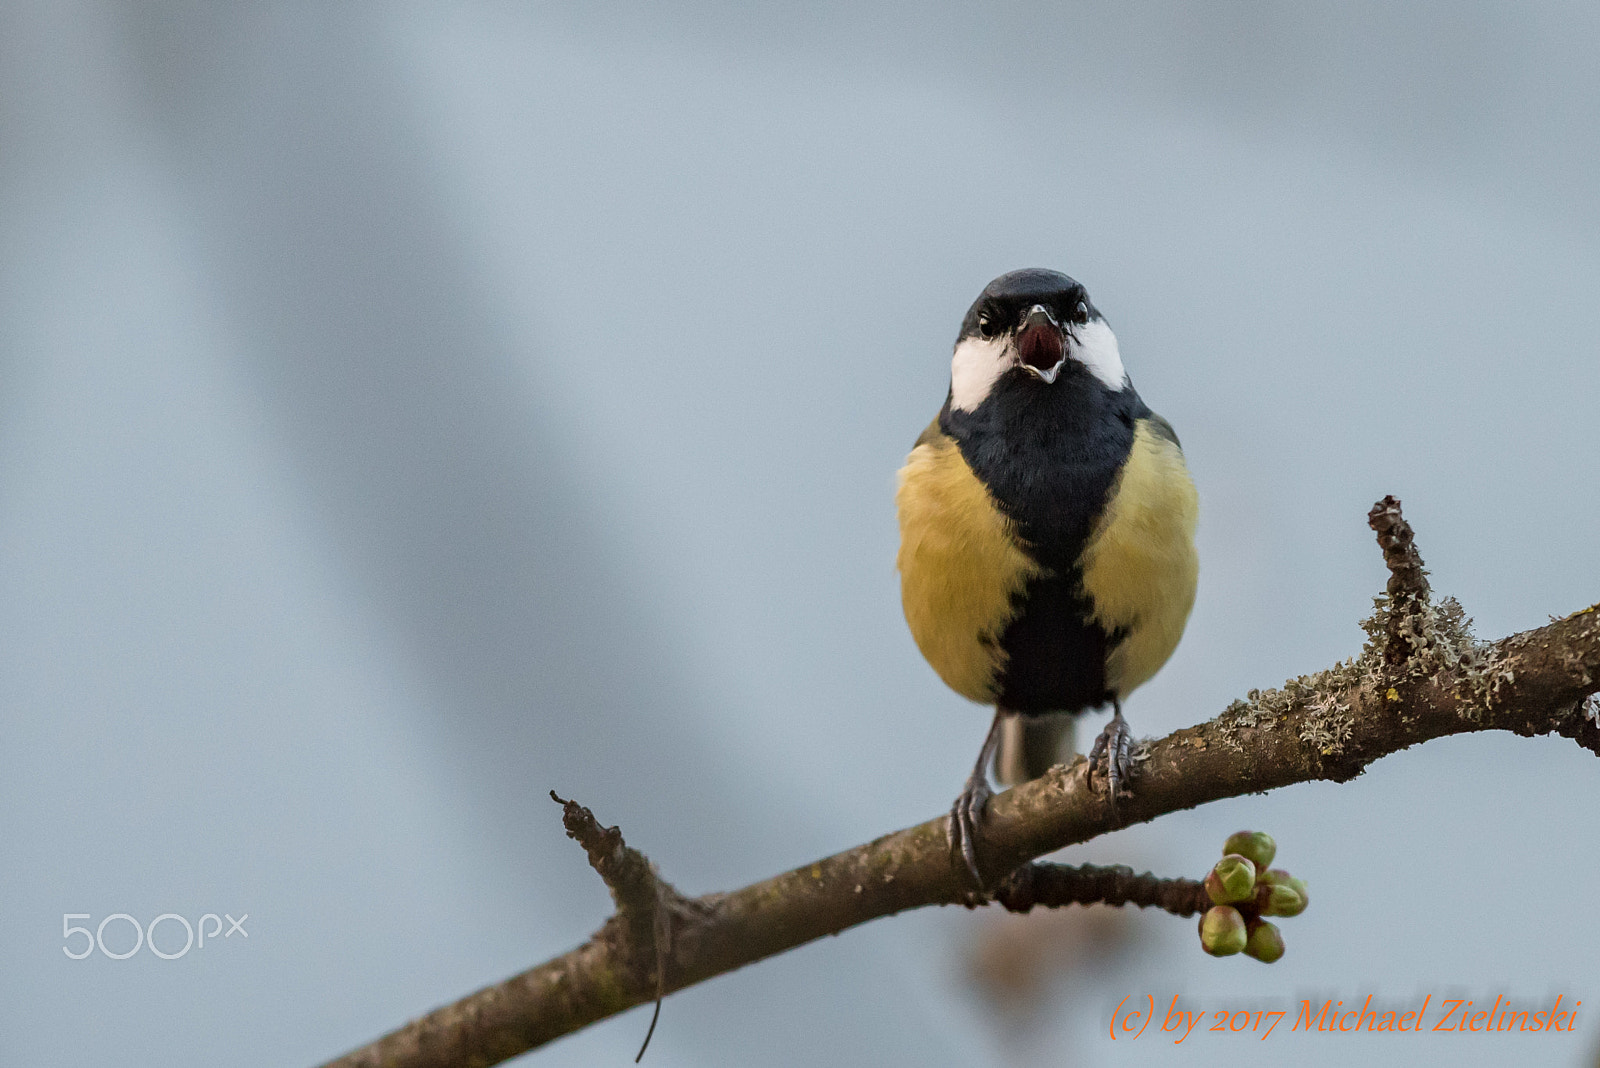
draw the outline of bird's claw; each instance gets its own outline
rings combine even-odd
[[[1133,737],[1126,721],[1118,710],[1097,738],[1088,757],[1090,778],[1098,771],[1106,780],[1110,802],[1114,808],[1119,797],[1127,793],[1126,784],[1131,776],[1131,750]]]
[[[975,841],[977,826],[981,822],[987,804],[993,792],[983,777],[975,777],[970,779],[952,807],[947,828],[947,835],[952,853],[960,853],[979,893],[984,891],[984,883],[977,864]]]

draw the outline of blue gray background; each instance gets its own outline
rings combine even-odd
[[[1218,712],[1233,696],[1352,654],[1383,569],[1363,515],[1382,493],[1402,496],[1439,590],[1459,595],[1485,637],[1534,626],[1600,598],[1596,337],[1600,332],[1600,19],[1591,5],[1179,3],[920,5],[853,1],[771,11],[734,3],[280,5],[16,0],[0,6],[0,1055],[4,1065],[308,1065],[578,943],[608,912],[605,892],[561,830],[549,788],[594,806],[690,893],[731,888],[938,813],[958,789],[988,718],[942,688],[905,633],[894,570],[893,471],[943,397],[955,325],[979,287],[1001,270],[1047,264],[1082,278],[1116,327],[1135,383],[1181,433],[1201,490],[1203,575],[1188,638],[1128,709],[1137,732],[1159,734]],[[963,958],[983,918],[937,910],[879,922],[673,996],[648,1057],[654,1065],[1122,1065],[1407,1057],[1412,1064],[1589,1063],[1600,1035],[1594,808],[1600,764],[1565,741],[1478,734],[1388,758],[1351,785],[1307,785],[1210,806],[1102,839],[1066,855],[1196,874],[1234,828],[1266,827],[1317,894],[1277,967],[1203,957],[1188,921],[1137,915],[1132,944],[1057,981],[1048,1010],[1019,1038],[966,985]],[[1575,1035],[1444,1037],[1108,1039],[1110,1010],[1127,994],[1212,1010],[1368,995],[1582,1000]],[[203,915],[249,913],[248,932],[173,960],[63,957],[61,914]],[[547,1065],[627,1064],[646,1026],[646,1009],[587,1030],[529,1058]]]

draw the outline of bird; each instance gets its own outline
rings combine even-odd
[[[975,840],[988,801],[990,764],[1007,784],[1037,778],[1057,762],[1078,715],[1111,704],[1114,714],[1089,753],[1090,770],[1100,774],[1113,807],[1131,777],[1131,733],[1121,708],[1124,699],[1162,667],[1178,645],[1194,602],[1198,575],[1195,535],[1199,500],[1174,428],[1141,400],[1125,370],[1115,334],[1081,283],[1055,270],[1032,268],[1003,273],[984,288],[962,320],[951,358],[950,384],[942,409],[917,439],[898,477],[896,504],[901,537],[897,560],[905,618],[922,655],[952,691],[996,710],[976,764],[950,812],[948,834],[953,861],[959,856],[982,894]]]

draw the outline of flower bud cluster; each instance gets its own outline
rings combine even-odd
[[[1279,928],[1262,917],[1290,917],[1305,911],[1309,898],[1305,882],[1280,869],[1270,867],[1276,853],[1275,841],[1264,832],[1241,831],[1229,837],[1223,847],[1224,855],[1207,876],[1203,885],[1212,907],[1202,915],[1199,926],[1201,947],[1212,956],[1226,956],[1242,952],[1267,964],[1282,958],[1285,947]]]

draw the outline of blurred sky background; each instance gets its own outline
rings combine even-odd
[[[8,0],[0,13],[0,1064],[309,1066],[580,942],[609,912],[607,893],[562,831],[551,787],[619,825],[685,893],[729,889],[937,814],[958,791],[990,715],[947,692],[913,647],[899,610],[892,476],[944,395],[957,322],[990,277],[1021,265],[1055,266],[1084,281],[1117,330],[1134,383],[1180,432],[1202,495],[1202,584],[1186,641],[1127,708],[1136,733],[1157,735],[1215,714],[1235,696],[1351,655],[1384,571],[1364,514],[1384,492],[1402,497],[1438,591],[1458,595],[1486,638],[1538,625],[1599,598],[1600,16],[1591,4],[1378,3],[924,4],[279,4]],[[1384,759],[1353,784],[1308,784],[1172,816],[1064,854],[1196,876],[1238,827],[1268,828],[1315,896],[1276,967],[1203,956],[1191,921],[1140,913],[1052,980],[1046,1006],[1025,1021],[992,1009],[966,976],[985,917],[936,909],[873,923],[671,997],[647,1065],[1125,1065],[1407,1058],[1410,1064],[1591,1063],[1600,1042],[1600,852],[1593,832],[1600,763],[1567,741],[1479,734]],[[1575,1035],[1228,1038],[1110,1042],[1109,1013],[1126,994],[1213,1011],[1367,995],[1582,1000]],[[175,959],[65,959],[61,915],[249,913],[248,932]],[[649,1019],[641,1008],[530,1055],[540,1065],[628,1064]]]

